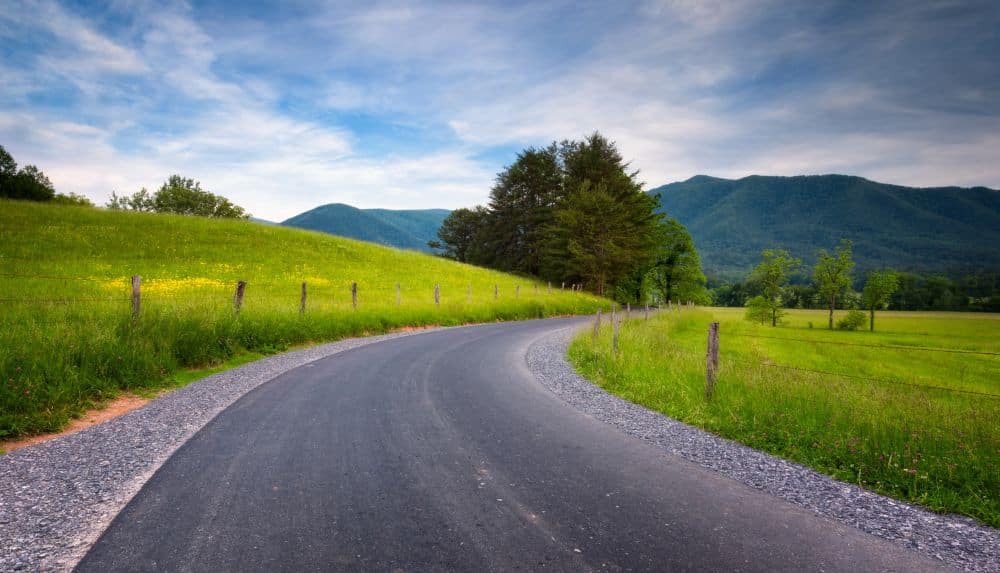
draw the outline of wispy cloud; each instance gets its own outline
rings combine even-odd
[[[1000,185],[1000,65],[987,54],[1000,53],[1000,9],[990,2],[739,2],[650,1],[624,4],[562,2],[463,5],[426,1],[280,6],[126,2],[96,8],[40,0],[13,4],[0,15],[0,141],[22,162],[39,164],[60,190],[83,192],[102,203],[109,193],[156,186],[173,172],[190,176],[266,218],[281,219],[323,202],[342,201],[364,206],[414,207],[470,205],[485,200],[494,174],[513,158],[510,150],[600,131],[613,138],[650,186],[704,173],[725,176],[843,172],[910,185]]]

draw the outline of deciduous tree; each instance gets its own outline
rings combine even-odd
[[[817,255],[818,259],[814,269],[813,277],[819,296],[828,301],[829,315],[829,330],[834,328],[833,316],[837,298],[851,285],[851,272],[854,266],[854,262],[852,258],[852,241],[844,239],[831,256],[825,249],[818,251]]]
[[[750,279],[758,284],[769,313],[769,317],[772,327],[776,326],[783,313],[783,304],[784,290],[790,273],[801,264],[800,260],[792,257],[785,249],[767,249],[762,252],[763,259],[751,273]],[[758,301],[757,306],[762,306]]]
[[[865,306],[869,309],[870,315],[870,331],[874,331],[875,310],[884,308],[899,287],[899,280],[895,271],[889,269],[887,270],[877,270],[869,272],[862,294],[862,299]]]

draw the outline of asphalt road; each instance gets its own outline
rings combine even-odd
[[[920,556],[852,528],[827,520],[661,451],[574,410],[540,385],[525,367],[525,352],[532,341],[572,322],[573,318],[449,329],[396,339],[351,350],[291,371],[249,393],[217,417],[171,457],[120,514],[79,565],[78,571],[505,571],[546,569],[576,571],[920,571],[939,567]]]

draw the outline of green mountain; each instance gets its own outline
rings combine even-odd
[[[692,234],[707,274],[721,278],[742,278],[759,260],[761,250],[768,248],[785,248],[811,266],[818,248],[833,249],[843,237],[852,240],[859,271],[882,266],[917,272],[937,271],[958,272],[1000,268],[1000,191],[984,188],[915,188],[879,183],[855,176],[833,175],[784,177],[753,176],[732,180],[699,175],[686,181],[668,184],[648,191],[661,194],[661,210],[683,223]]]
[[[349,205],[336,203],[321,206],[305,212],[283,221],[280,225],[302,228],[410,250],[431,251],[426,242],[436,238],[437,230],[450,211],[443,209],[411,210],[359,209]]]

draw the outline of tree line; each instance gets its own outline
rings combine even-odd
[[[179,175],[171,175],[155,193],[151,193],[144,188],[130,195],[119,195],[113,191],[106,207],[113,210],[127,210],[145,212],[168,213],[223,218],[251,218],[247,212],[224,197],[203,190],[199,182]],[[18,169],[15,159],[0,145],[0,198],[45,202],[93,207],[93,203],[86,197],[72,193],[57,193],[49,178],[33,164]]]
[[[769,249],[762,252],[762,260],[751,272],[745,281],[721,285],[712,290],[712,303],[718,306],[746,306],[747,319],[778,326],[786,308],[823,308],[828,310],[828,328],[834,328],[834,310],[839,308],[852,311],[836,324],[838,328],[855,329],[867,322],[870,330],[875,330],[875,311],[884,309],[907,310],[969,310],[1000,311],[1000,279],[996,273],[983,273],[953,281],[941,275],[926,277],[888,269],[874,269],[867,272],[862,282],[857,282],[852,274],[854,267],[852,241],[845,240],[831,253],[821,249],[817,254],[817,261],[810,273],[802,273],[801,261],[782,249]],[[861,309],[868,312],[867,321]]]
[[[514,162],[497,175],[487,206],[457,209],[446,218],[430,246],[439,250],[442,256],[463,262],[536,277],[558,284],[580,284],[589,291],[624,302],[683,300],[708,302],[706,282],[693,241],[683,225],[656,212],[660,198],[644,192],[636,170],[632,170],[612,142],[596,132],[580,141],[554,142],[543,148],[529,147],[518,154]]]

